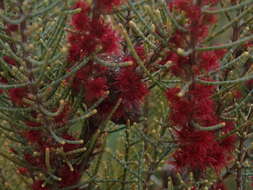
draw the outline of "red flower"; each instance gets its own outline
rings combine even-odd
[[[135,45],[135,50],[138,56],[143,60],[145,60],[146,56],[146,53],[143,45],[137,45],[136,47]]]
[[[175,64],[176,62],[177,64],[180,58],[179,55],[174,52],[167,52],[167,57],[163,60],[160,62],[158,63],[162,65],[163,65],[167,63],[169,61],[170,61]]]
[[[45,152],[43,148],[43,151],[39,152],[40,155],[33,156],[33,155],[29,153],[25,153],[24,155],[24,159],[30,164],[36,167],[41,168],[45,168],[45,159],[44,152]]]
[[[29,142],[33,143],[37,143],[41,142],[42,134],[41,136],[41,131],[37,130],[29,130],[28,132],[27,130],[24,134],[24,136]]]
[[[185,168],[194,170],[197,169],[203,171],[207,168],[210,167],[214,168],[218,172],[221,168],[225,166],[228,160],[227,154],[223,150],[223,148],[219,146],[215,139],[215,135],[211,132],[203,131],[193,131],[185,128],[178,133],[178,137],[180,148],[174,153],[173,157],[175,158],[175,162],[174,162],[178,169],[183,169]]]
[[[199,64],[200,68],[204,69],[205,71],[209,71],[215,69],[217,69],[219,66],[219,58],[214,51],[205,51],[207,52],[203,52],[200,56],[200,62]]]
[[[148,89],[145,83],[141,81],[141,76],[135,71],[135,67],[128,67],[120,70],[116,77],[116,81],[114,84],[115,89],[119,92],[119,96],[122,98],[122,102],[126,107],[131,108],[135,107],[137,104],[137,106],[141,103],[148,92]]]
[[[186,41],[185,38],[185,34],[183,32],[179,31],[178,30],[175,34],[174,33],[172,37],[171,37],[169,42],[173,44],[175,44],[175,46],[179,47],[184,45]]]
[[[19,105],[19,106],[24,105],[23,99],[27,94],[27,89],[25,88],[11,88],[13,89],[9,89],[8,92],[10,99],[14,104]]]
[[[246,87],[250,89],[253,89],[253,80],[248,80],[246,83]]]
[[[220,142],[220,146],[223,147],[223,150],[228,152],[232,152],[234,150],[236,141],[237,139],[237,137],[234,133],[233,135],[231,135],[225,138]],[[223,134],[221,135],[225,135],[227,134],[232,130],[235,128],[233,122],[226,122],[225,128],[224,126],[222,129]]]
[[[84,1],[80,1],[78,2],[77,2],[73,8],[74,9],[81,8],[81,12],[80,12],[77,14],[73,15],[71,21],[71,25],[75,27],[75,29],[82,31],[88,29],[90,27],[89,24],[90,20],[88,16],[88,14],[90,11],[90,6]]]
[[[25,121],[25,124],[28,126],[33,127],[37,127],[41,126],[41,123],[36,122],[32,121]]]
[[[10,57],[8,56],[4,56],[3,58],[5,62],[11,65],[15,66],[16,65],[16,61]]]
[[[107,68],[98,64],[95,64],[91,62],[89,62],[86,66],[82,67],[76,74],[74,77],[72,84],[72,88],[75,94],[76,93],[80,92],[81,89],[85,89],[86,85],[87,85],[87,81],[90,80],[95,77],[99,78],[100,77],[104,78],[108,70]]]
[[[177,96],[180,91],[180,88],[172,88],[167,90],[166,94],[171,106],[170,118],[173,123],[174,124],[178,126],[185,126],[190,121],[191,117],[192,110],[191,103],[187,100],[183,98]]]
[[[191,100],[192,106],[191,104],[192,112],[192,119],[196,122],[204,126],[216,125],[218,122],[217,116],[215,114],[215,106],[214,102],[211,98],[212,95],[214,91],[214,87],[212,86],[203,85],[199,84],[195,84],[190,86],[189,94],[191,98]]]
[[[117,53],[119,50],[119,44],[120,40],[116,33],[111,27],[111,26],[105,23],[103,19],[99,18],[101,19],[94,19],[91,23],[91,34],[93,34],[94,39],[98,41],[98,44],[102,44],[101,45],[103,49],[103,53]]]
[[[190,64],[190,60],[188,56],[182,57],[183,56],[179,56],[178,58],[179,59],[175,61],[177,62],[173,62],[173,65],[169,68],[172,74],[176,75],[174,76],[179,76],[183,78],[185,77],[187,72],[186,71]],[[171,61],[173,61],[172,59]]]
[[[59,169],[57,171],[57,175],[61,178],[62,178],[61,182],[59,183],[60,187],[66,187],[74,185],[78,183],[81,177],[81,176],[80,172],[76,169],[73,170],[75,171],[71,171],[69,167],[66,165],[63,166]]]
[[[115,7],[120,5],[122,1],[123,0],[99,0],[97,1],[98,5],[98,8],[102,10],[102,11],[106,11],[106,12],[110,11]]]
[[[105,23],[102,17],[94,17],[92,20],[89,16],[90,8],[84,1],[78,1],[74,7],[75,8],[81,8],[82,10],[80,13],[73,15],[71,23],[77,31],[70,33],[68,37],[68,41],[70,44],[68,60],[70,62],[74,62],[82,60],[86,56],[96,51],[98,47],[102,47],[101,53],[117,53],[119,50],[119,38],[116,33],[111,27],[111,26]],[[98,5],[102,1],[97,1]]]
[[[8,27],[5,29],[9,32],[16,32],[18,29],[19,25],[15,24],[9,24],[5,25]]]
[[[216,170],[217,173],[219,173],[223,167],[225,167],[228,163],[228,162],[231,158],[229,154],[228,155],[226,151],[220,146],[219,147],[218,143],[215,143],[213,147],[210,149],[208,149],[207,160],[208,165]]]
[[[168,89],[166,93],[170,106],[170,119],[176,127],[173,132],[177,135],[179,149],[173,154],[174,162],[178,169],[187,169],[192,171],[196,170],[204,171],[209,167],[213,168],[218,172],[226,165],[231,158],[231,152],[234,148],[235,140],[235,136],[227,137],[221,141],[217,141],[217,134],[221,131],[226,134],[231,130],[230,124],[226,122],[226,126],[222,130],[206,131],[198,130],[193,126],[195,122],[204,127],[218,124],[220,121],[219,117],[216,113],[216,109],[215,102],[212,98],[215,88],[207,85],[197,84],[194,82],[188,87],[183,89],[177,88]],[[199,46],[201,41],[207,36],[210,25],[216,22],[216,17],[212,15],[203,13],[201,10],[203,6],[209,5],[214,6],[219,0],[204,0],[197,3],[192,0],[173,0],[168,5],[170,10],[180,13],[183,12],[186,18],[183,26],[188,32],[184,32],[176,31],[170,40],[170,42],[175,49],[179,48],[186,49],[190,48],[189,41],[194,46]],[[172,64],[169,69],[171,73],[185,81],[190,81],[203,71],[208,72],[219,67],[219,62],[226,52],[225,50],[211,51],[196,53],[193,62],[192,55],[186,56],[182,56],[169,52],[167,58],[161,62],[163,64],[170,60]],[[209,78],[203,80],[213,80]],[[182,95],[180,92],[184,92]]]
[[[116,32],[110,28],[108,28],[106,32],[104,34],[101,39],[101,43],[103,48],[103,52],[105,53],[112,54],[112,53],[114,54],[118,54],[119,52],[119,47],[120,39]]]
[[[17,172],[22,175],[27,175],[29,171],[28,170],[27,168],[21,167],[23,168],[18,168]]]
[[[91,102],[95,100],[96,100],[104,95],[108,88],[107,86],[107,82],[105,78],[99,77],[98,78],[92,79],[87,81],[85,88],[86,92],[85,91],[86,95],[85,96],[88,101]]]

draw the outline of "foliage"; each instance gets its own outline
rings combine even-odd
[[[172,189],[179,190],[246,190],[252,188],[252,105],[253,79],[252,66],[253,36],[252,32],[253,0],[68,0],[0,0],[0,128],[3,147],[0,153],[1,158],[0,183],[1,189],[64,190],[119,190],[137,189],[148,190]]]

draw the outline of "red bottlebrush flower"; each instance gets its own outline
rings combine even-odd
[[[16,32],[18,29],[19,25],[15,24],[8,24],[6,25],[7,29],[6,27],[7,32]]]
[[[228,152],[224,152],[223,148],[216,143],[211,149],[208,149],[207,159],[207,163],[209,166],[210,167],[214,168],[217,173],[219,173],[223,167],[227,165],[228,161],[232,158],[226,153]]]
[[[223,58],[226,53],[227,53],[227,49],[218,49],[220,50],[216,50],[214,51],[218,59],[219,59]]]
[[[203,19],[203,23],[210,24],[215,24],[217,22],[217,18],[216,15],[210,14],[206,14],[208,15],[204,15]]]
[[[178,139],[180,143],[180,144],[185,145],[189,145],[193,144],[200,145],[205,149],[213,146],[215,138],[214,134],[212,132],[204,131],[195,131],[189,129],[189,128],[185,128],[180,131],[177,132]]]
[[[148,89],[145,83],[141,81],[141,76],[135,72],[135,67],[128,67],[120,70],[116,77],[116,81],[114,84],[115,89],[119,92],[119,95],[122,99],[122,104],[129,108],[132,108],[140,104],[148,92]]]
[[[98,43],[96,43],[101,45],[103,49],[103,53],[109,53],[107,54],[114,53],[118,53],[119,51],[119,44],[120,40],[115,31],[107,24],[100,18],[101,19],[94,19],[91,24],[91,34],[93,34],[95,39],[97,39]]]
[[[186,72],[188,65],[189,67],[190,60],[188,56],[182,57],[183,56],[179,56],[177,61],[176,59],[175,61],[177,62],[173,62],[173,65],[169,68],[172,74],[176,75],[174,76],[179,76],[183,78],[186,76]]]
[[[41,168],[45,168],[45,161],[44,152],[45,152],[43,148],[43,151],[39,153],[41,155],[38,155],[34,156],[29,153],[24,154],[24,159],[30,164],[37,167]]]
[[[68,51],[68,62],[76,62],[78,61],[82,58],[81,53],[81,49],[79,45],[75,44],[73,43],[75,42],[72,42],[70,47]],[[72,35],[71,34],[69,38],[71,38]]]
[[[37,127],[41,126],[41,123],[36,122],[32,121],[25,121],[25,124],[30,127]]]
[[[27,94],[27,89],[25,88],[11,88],[13,89],[9,89],[8,92],[10,99],[13,103],[20,106],[24,104],[23,99]]]
[[[167,52],[167,55],[165,59],[159,62],[159,64],[163,65],[169,62],[169,61],[175,64],[178,63],[179,59],[180,59],[179,55],[174,52]]]
[[[186,12],[187,17],[192,21],[190,22],[195,22],[199,20],[201,16],[201,11],[200,7],[196,6],[193,6],[193,5],[189,7],[188,10],[185,10]]]
[[[180,47],[182,47],[185,43],[186,42],[185,38],[185,34],[183,32],[179,31],[178,31],[171,37],[169,42],[173,44],[175,44],[175,46]]]
[[[166,91],[166,95],[168,100],[169,100],[171,107],[170,118],[175,125],[181,126],[185,126],[190,121],[191,117],[192,109],[191,105],[189,101],[178,96],[179,91],[180,93],[180,88],[171,88]]]
[[[122,2],[122,0],[98,0],[97,3],[98,9],[99,9],[103,11],[107,11],[105,12],[111,11],[114,7],[119,6]]]
[[[8,56],[4,56],[3,58],[5,62],[11,65],[15,66],[16,65],[16,61],[10,57]]]
[[[187,11],[189,7],[192,3],[192,0],[175,0],[171,1],[168,5],[171,11],[173,8],[182,10]]]
[[[189,94],[191,97],[192,106],[191,104],[192,112],[192,119],[204,126],[208,126],[217,124],[218,122],[217,116],[215,114],[215,106],[214,102],[211,98],[212,95],[214,91],[214,87],[212,86],[203,85],[199,84],[195,84],[190,86]]]
[[[205,85],[199,84],[194,84],[189,87],[190,89],[189,91],[190,95],[197,99],[204,99],[209,98],[213,95],[215,88],[212,86]]]
[[[116,32],[109,28],[106,33],[105,33],[101,39],[101,43],[103,48],[103,52],[109,54],[113,54],[111,53],[117,54],[119,53],[119,49],[120,39]]]
[[[88,14],[90,11],[90,7],[87,3],[83,1],[81,1],[77,2],[74,6],[73,9],[81,8],[81,12],[78,13],[72,16],[71,25],[75,27],[75,29],[80,30],[84,30],[89,29],[89,24],[90,20],[88,16]]]
[[[94,79],[88,80],[85,86],[85,98],[90,102],[91,102],[98,99],[99,98],[104,95],[107,90],[108,90],[107,83],[106,79],[101,77],[99,77]]]
[[[32,185],[32,190],[51,190],[48,188],[43,186],[44,182],[45,181],[39,180],[35,181],[34,182]]]
[[[72,84],[72,88],[75,94],[76,93],[80,92],[81,89],[85,89],[86,84],[87,86],[87,81],[91,78],[95,77],[99,77],[103,76],[104,77],[106,75],[108,68],[100,65],[99,64],[95,64],[91,62],[90,61],[87,65],[79,70],[74,77]]]
[[[205,70],[206,71],[208,71],[216,69],[220,66],[219,63],[219,59],[220,55],[217,56],[215,52],[213,51],[209,51],[201,53],[200,58],[200,60],[199,67]]]
[[[179,99],[178,93],[180,92],[180,88],[171,88],[167,90],[166,93],[167,99],[171,102],[178,101]]]
[[[79,1],[73,8],[82,8],[82,11],[80,13],[73,15],[71,24],[74,26],[77,31],[70,33],[68,37],[68,41],[70,44],[68,60],[69,62],[73,62],[80,61],[84,57],[94,52],[98,47],[102,47],[101,53],[115,53],[119,52],[119,38],[114,30],[109,25],[105,23],[102,17],[94,17],[92,20],[87,13],[91,10],[88,5],[82,1]]]
[[[15,149],[11,148],[10,147],[9,152],[12,153],[17,154],[18,153]]]
[[[202,171],[208,167],[212,167],[218,171],[226,164],[227,160],[227,156],[223,149],[218,145],[212,132],[202,131],[195,131],[184,129],[178,132],[178,137],[180,144],[180,149],[176,151],[173,155],[175,159],[175,165],[180,169],[186,168],[191,169],[198,169]]]
[[[250,89],[253,89],[253,80],[248,80],[246,83],[246,87]]]
[[[143,45],[137,45],[139,46],[135,46],[135,50],[138,56],[143,60],[145,60],[146,56],[146,53]]]
[[[27,175],[29,172],[27,168],[21,167],[23,168],[18,168],[17,172],[22,175]]]
[[[71,171],[69,167],[66,165],[63,166],[59,169],[57,171],[57,176],[61,178],[62,179],[60,183],[59,182],[60,187],[66,187],[74,185],[78,183],[81,177],[81,176],[80,172],[76,169],[73,170],[75,171]]]
[[[42,134],[41,136],[41,131],[37,130],[29,130],[28,132],[27,130],[24,134],[24,136],[29,142],[33,143],[37,143],[41,142]]]
[[[83,84],[85,84],[88,78],[91,71],[90,67],[84,67],[82,68],[78,71],[74,77],[73,81],[72,82],[72,89],[74,93],[79,93],[81,89],[86,85]]]
[[[206,37],[207,37],[209,31],[208,30],[208,26],[201,23],[202,24],[192,25],[190,26],[189,29],[192,34],[196,40],[197,39],[199,41],[200,41]]]
[[[221,139],[220,146],[224,148],[222,149],[227,152],[232,152],[234,150],[236,141],[237,140],[237,136],[233,134],[234,135],[231,135],[227,137],[222,140]],[[222,129],[222,135],[226,135],[227,134],[232,130],[234,129],[234,123],[232,122],[226,122],[226,124]]]

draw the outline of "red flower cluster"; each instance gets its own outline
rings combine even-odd
[[[205,170],[207,167],[211,167],[218,171],[229,161],[231,149],[233,151],[235,140],[235,136],[229,136],[219,143],[216,139],[216,133],[212,131],[200,131],[194,128],[194,123],[197,123],[203,126],[210,126],[221,122],[215,114],[215,105],[211,97],[212,93],[214,89],[211,87],[198,84],[195,84],[189,87],[188,97],[179,97],[180,88],[172,88],[167,91],[167,97],[171,105],[170,119],[178,128],[176,132],[180,148],[174,155],[176,166],[180,169],[184,168]],[[227,123],[222,132],[226,133],[233,129],[233,123]]]
[[[99,8],[101,11],[110,12],[114,7],[119,6],[122,2],[122,0],[98,0],[97,3],[98,10]]]
[[[236,138],[234,135],[226,138],[221,141],[216,140],[219,135],[219,130],[215,130],[207,131],[198,129],[197,125],[204,127],[216,125],[220,123],[224,123],[216,114],[216,107],[212,96],[215,91],[215,87],[196,83],[195,81],[191,82],[190,81],[204,72],[208,72],[219,67],[219,61],[225,54],[225,50],[217,51],[194,52],[194,59],[191,55],[185,56],[172,52],[168,52],[167,57],[159,63],[162,64],[170,61],[172,65],[170,70],[174,75],[183,79],[183,81],[187,81],[191,84],[184,88],[171,88],[167,90],[167,98],[170,104],[170,119],[172,124],[176,126],[174,131],[178,139],[179,148],[173,155],[175,161],[173,162],[179,170],[185,169],[203,171],[209,167],[213,168],[218,172],[226,165],[231,158],[231,152],[234,148]],[[187,21],[184,26],[188,32],[184,32],[176,31],[175,35],[171,38],[171,43],[174,44],[175,48],[188,49],[192,48],[188,44],[195,46],[200,44],[203,38],[207,36],[210,25],[217,21],[213,15],[202,14],[201,10],[202,6],[207,4],[214,5],[219,1],[202,1],[202,4],[194,4],[192,0],[175,0],[168,4],[170,9],[176,11],[184,11]],[[221,131],[225,134],[232,130],[234,126],[232,122],[225,122],[225,125]]]
[[[16,61],[10,57],[8,56],[3,56],[3,60],[10,65],[16,66],[14,65],[16,65]]]
[[[98,16],[91,16],[92,12],[90,7],[87,3],[83,1],[78,1],[74,7],[75,8],[81,8],[81,12],[77,14],[73,15],[71,24],[75,30],[69,34],[68,39],[69,44],[70,42],[69,54],[68,58],[69,62],[74,62],[82,60],[86,56],[90,55],[90,54],[95,52],[98,48],[102,48],[99,53],[114,53],[119,51],[119,38],[116,33],[111,27],[110,25],[105,23],[102,17]]]
[[[9,90],[8,89],[8,94],[10,98],[10,99],[13,103],[14,104],[20,106],[26,105],[25,104],[23,100],[23,98],[25,98],[26,97],[28,92],[27,88],[13,88]]]
[[[76,184],[80,179],[81,175],[78,164],[66,165],[67,159],[71,164],[71,160],[77,158],[78,154],[69,155],[65,157],[58,153],[57,150],[60,150],[66,153],[77,149],[83,146],[80,144],[71,144],[67,142],[63,144],[61,144],[46,131],[40,129],[44,126],[40,122],[27,120],[23,122],[28,128],[20,133],[24,140],[30,145],[31,149],[24,149],[23,154],[23,158],[26,163],[32,167],[18,169],[19,174],[23,175],[28,176],[34,175],[32,168],[36,168],[43,173],[53,172],[50,169],[52,168],[54,171],[54,175],[61,179],[60,181],[56,181],[55,185],[60,188],[61,187],[67,187]],[[53,118],[52,119],[55,123],[57,128],[64,127],[70,118],[71,114],[71,110],[70,105],[66,104],[61,113]],[[42,177],[41,180],[34,181],[32,188],[34,190],[52,190],[50,183],[47,182],[46,183]],[[66,129],[62,129],[61,138],[72,141],[77,140],[76,138],[71,135],[67,133]],[[50,161],[51,168],[46,164],[46,152],[48,148],[49,150],[50,158],[49,163]],[[34,118],[34,120],[38,119],[38,113],[34,111],[29,114]],[[18,151],[12,150],[13,154],[17,154]]]
[[[23,87],[19,88],[12,88],[7,91],[9,97],[12,103],[17,106],[25,106],[26,104],[25,102],[24,104],[23,98],[27,97],[28,91],[27,87]],[[16,66],[17,64],[17,62],[12,58],[8,56],[3,56],[3,60],[8,64],[11,66]],[[0,82],[6,84],[9,82],[3,77],[0,77]],[[0,93],[4,92],[2,91],[4,90],[0,90]]]
[[[147,87],[141,80],[141,76],[137,73],[136,72],[136,67],[133,66],[121,69],[117,76],[116,75],[116,80],[114,84],[115,87],[119,93],[119,97],[122,98],[123,102],[122,102],[125,107],[130,109],[135,107],[138,106],[148,92]]]
[[[19,27],[19,25],[15,24],[6,24],[6,32],[14,32],[18,31]]]
[[[190,32],[191,35],[195,40],[200,41],[208,35],[208,31],[209,27],[210,24],[214,24],[216,22],[216,18],[215,15],[211,14],[202,14],[201,10],[201,6],[209,4],[211,5],[215,5],[218,1],[219,0],[210,0],[202,1],[201,0],[202,4],[194,4],[194,0],[175,0],[168,4],[171,11],[172,10],[183,11],[188,19],[187,24],[185,24],[186,29]],[[172,42],[177,42],[177,44],[180,43],[176,40],[182,40],[186,42],[186,39],[184,38],[185,34],[181,32],[177,34],[176,33],[177,37],[176,38],[172,38]]]
[[[78,93],[83,92],[84,100],[87,105],[91,105],[100,98],[106,95],[109,90],[110,94],[97,109],[99,113],[96,117],[96,121],[102,121],[111,112],[117,101],[121,98],[122,102],[120,106],[117,110],[112,119],[115,121],[123,121],[129,114],[136,115],[139,110],[140,105],[148,91],[146,85],[142,81],[141,73],[136,72],[136,66],[131,66],[117,70],[100,65],[94,61],[89,61],[89,63],[79,70],[73,78],[69,80],[72,85],[73,92]],[[120,5],[120,1],[116,0],[110,0],[96,2],[96,8],[95,12],[92,12],[90,6],[83,1],[79,1],[74,7],[83,9],[80,13],[73,15],[71,23],[76,32],[70,33],[68,40],[71,45],[69,51],[69,62],[72,63],[83,59],[84,57],[96,52],[98,47],[102,47],[101,51],[97,53],[97,56],[102,57],[108,56],[112,53],[119,52],[119,39],[115,32],[110,25],[104,23],[102,15],[97,15],[98,12],[111,10],[112,6]],[[137,49],[142,58],[144,58],[144,49],[138,46]],[[132,57],[128,56],[122,60],[125,61],[135,61]]]

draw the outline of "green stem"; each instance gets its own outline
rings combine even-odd
[[[243,43],[248,41],[253,40],[253,35],[246,37],[236,41],[229,43],[221,45],[206,47],[201,47],[195,49],[198,51],[207,51],[221,49],[229,48],[237,45],[243,44]]]
[[[249,8],[238,16],[238,17],[235,18],[221,28],[206,39],[205,40],[204,42],[210,41],[211,40],[217,36],[217,35],[221,34],[228,29],[235,23],[237,22],[243,17],[252,11],[252,7]]]
[[[233,80],[221,81],[207,81],[199,79],[196,79],[197,82],[202,84],[211,85],[217,85],[230,84],[239,83],[247,81],[253,79],[253,75],[249,75],[251,76],[247,76],[237,79]]]
[[[140,58],[135,50],[130,38],[127,33],[122,24],[120,24],[120,28],[127,42],[127,44],[129,48],[131,53],[136,60],[138,64],[139,64],[146,74],[151,80],[153,82],[159,86],[162,90],[166,90],[165,89],[151,74],[145,66],[143,62]]]
[[[202,131],[211,131],[219,129],[224,127],[226,124],[227,123],[223,122],[222,123],[215,125],[207,127],[204,127],[196,123],[193,123],[193,126],[197,129],[201,130]]]
[[[226,12],[235,10],[243,7],[244,6],[248,5],[252,3],[253,3],[253,0],[247,0],[249,1],[240,2],[242,3],[232,6],[231,6],[227,8],[218,9],[214,10],[202,10],[203,13],[214,14]]]

